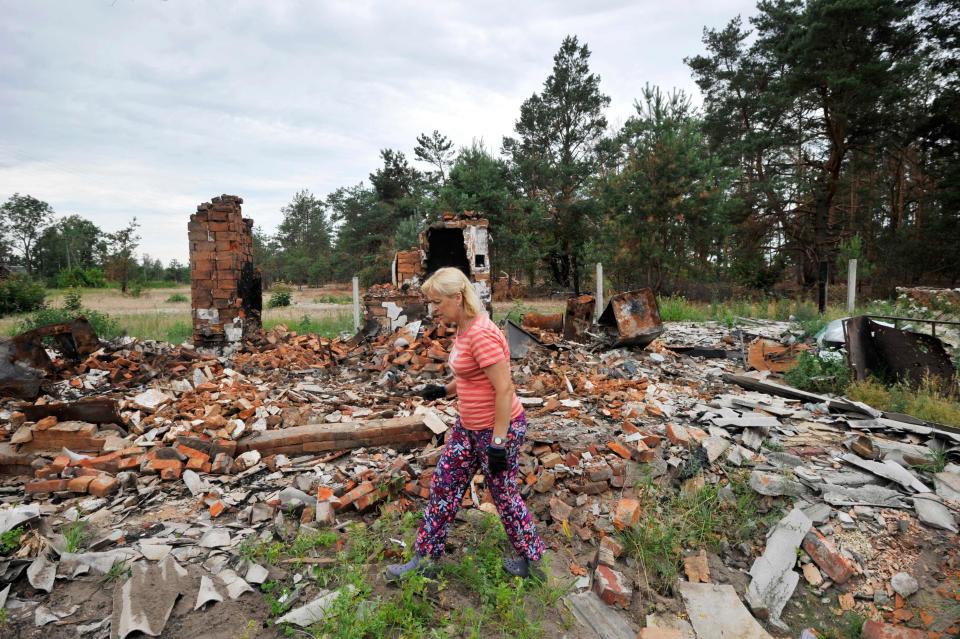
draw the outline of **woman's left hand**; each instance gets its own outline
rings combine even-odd
[[[507,461],[507,449],[504,447],[491,444],[487,446],[488,468],[492,476],[506,471],[508,466]]]

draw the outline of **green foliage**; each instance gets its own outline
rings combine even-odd
[[[173,344],[180,344],[190,339],[193,334],[193,328],[191,322],[179,321],[165,329],[164,337],[164,341]]]
[[[64,310],[74,313],[80,313],[83,307],[82,302],[82,291],[78,288],[72,288],[64,294],[63,305]]]
[[[916,390],[903,382],[888,386],[876,380],[858,381],[851,384],[846,388],[846,396],[854,400],[863,402],[879,410],[909,414],[920,419],[947,425],[960,426],[960,402],[955,395],[945,393],[940,383],[927,379]]]
[[[19,250],[22,263],[26,268],[28,274],[33,275],[37,273],[39,262],[37,255],[37,246],[40,236],[49,223],[54,212],[50,205],[29,195],[21,195],[14,193],[0,208],[0,236],[6,236],[9,232],[13,246]],[[5,257],[0,250],[0,259]]]
[[[126,561],[118,561],[113,564],[108,572],[104,576],[103,583],[113,583],[131,574],[131,570]]]
[[[126,294],[129,283],[136,276],[137,264],[134,254],[141,238],[137,233],[139,225],[135,216],[127,226],[113,233],[107,234],[107,242],[104,260],[105,272],[108,277],[119,283],[121,291]],[[142,286],[138,286],[137,297]]]
[[[683,296],[672,295],[667,297],[658,297],[658,303],[660,314],[662,321],[695,321],[693,322],[706,321],[708,318],[708,313],[702,308],[689,303]]]
[[[422,222],[415,216],[411,216],[400,221],[397,227],[394,238],[394,248],[399,251],[414,249],[419,246],[419,234],[422,229]]]
[[[600,165],[599,148],[607,126],[603,111],[611,99],[600,91],[600,76],[591,72],[589,66],[590,51],[586,44],[580,44],[576,36],[566,36],[555,56],[552,72],[544,82],[542,91],[531,96],[521,106],[519,119],[515,123],[516,138],[503,138],[503,151],[513,162],[526,190],[540,203],[540,210],[546,213],[546,223],[537,228],[542,238],[541,254],[556,285],[579,292],[586,261],[587,230],[596,216],[596,207],[591,200],[580,195]]]
[[[326,295],[321,295],[314,298],[314,302],[320,304],[340,304],[338,305],[352,304],[352,295],[347,295],[325,294]]]
[[[824,359],[808,352],[801,352],[797,359],[796,365],[784,374],[784,379],[791,385],[802,390],[818,393],[842,394],[849,384],[849,369],[844,357]]]
[[[291,324],[288,321],[274,318],[265,320],[263,324],[265,330],[269,330],[278,325],[282,325],[301,334],[314,334],[324,337],[333,338],[345,332],[351,332],[353,328],[353,319],[351,314],[346,313],[335,315],[326,315],[316,318],[305,315],[299,320]]]
[[[33,281],[29,277],[22,275],[13,275],[6,278],[0,278],[0,317],[12,314],[34,311],[43,307],[46,293],[42,285]]]
[[[862,629],[867,619],[859,613],[852,611],[847,611],[839,621],[839,626],[831,628],[821,623],[816,626],[817,633],[821,639],[859,639],[862,635]]]
[[[282,285],[273,286],[271,296],[268,302],[268,307],[271,308],[286,307],[291,305],[292,301],[291,289]]]
[[[56,288],[107,288],[107,283],[103,271],[97,267],[79,268],[81,267],[75,267],[68,269],[63,269],[58,272],[56,276]]]
[[[247,560],[265,562],[271,565],[276,565],[283,559],[299,559],[309,556],[316,556],[316,552],[332,545],[337,541],[338,537],[337,533],[327,530],[314,533],[301,532],[292,542],[270,541],[249,537],[242,542],[239,548],[239,554]]]
[[[732,545],[752,540],[777,520],[781,514],[779,507],[762,514],[758,511],[762,500],[749,486],[743,473],[732,475],[729,485],[733,493],[731,501],[721,498],[720,486],[708,485],[692,494],[663,489],[648,478],[642,488],[641,499],[641,518],[637,525],[621,533],[626,549],[638,562],[647,582],[656,590],[665,594],[671,594],[682,564],[684,549],[712,548],[716,550],[724,539]]]
[[[65,548],[67,552],[74,553],[78,552],[82,547],[87,536],[85,522],[76,520],[65,527],[62,532],[65,542]]]
[[[50,324],[70,322],[81,316],[89,321],[97,335],[102,339],[114,339],[124,333],[117,320],[107,314],[91,309],[81,307],[74,310],[66,308],[43,308],[23,318],[17,323],[15,332],[20,333]],[[80,298],[76,298],[73,304]]]
[[[0,555],[6,555],[18,548],[22,537],[25,533],[24,527],[18,526],[0,534]]]
[[[168,297],[165,301],[167,303],[177,303],[188,302],[189,298],[181,293],[174,293]]]

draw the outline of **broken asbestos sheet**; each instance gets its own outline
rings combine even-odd
[[[151,562],[140,562],[134,564],[131,577],[114,592],[113,613],[111,624],[111,639],[123,639],[137,630],[151,636],[160,636],[178,598],[190,589],[191,584],[187,571],[178,564],[173,558],[169,556],[159,564]]]
[[[699,638],[724,639],[773,639],[743,605],[732,586],[700,583],[680,582],[678,586],[692,625]]]
[[[762,556],[756,559],[749,572],[753,578],[747,590],[747,600],[754,612],[762,616],[766,615],[773,625],[779,625],[779,619],[785,605],[792,595],[799,580],[799,574],[792,570],[797,558],[797,551],[803,539],[812,526],[812,522],[803,511],[796,507],[777,524],[768,536],[766,548]]]

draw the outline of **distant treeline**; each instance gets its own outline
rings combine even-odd
[[[590,65],[590,50],[573,35],[563,40],[545,83],[522,104],[512,134],[493,150],[476,141],[460,148],[439,131],[418,135],[411,160],[399,149],[383,149],[380,164],[366,180],[320,197],[301,190],[283,210],[283,221],[273,235],[256,228],[256,259],[267,281],[319,284],[359,275],[365,284],[388,280],[393,252],[415,246],[418,232],[447,211],[479,210],[491,220],[493,269],[528,282],[571,291],[592,287],[592,263],[601,261],[615,289],[650,286],[664,293],[712,294],[734,288],[764,291],[813,289],[826,278],[843,278],[847,258],[858,257],[861,277],[879,295],[900,284],[958,284],[960,260],[960,0],[768,0],[747,23],[735,17],[724,28],[704,30],[704,51],[685,60],[704,97],[702,110],[694,108],[688,95],[651,86],[638,87],[635,114],[616,130],[603,115],[610,102]],[[36,268],[63,268],[63,249],[57,258],[36,257]]]
[[[55,212],[49,204],[30,195],[13,194],[0,208],[0,266],[4,272],[27,278],[53,288],[83,287],[104,288],[113,282],[126,293],[128,286],[143,286],[152,282],[189,283],[189,267],[174,259],[166,265],[146,254],[137,257],[135,251],[139,244],[138,223],[135,217],[123,228],[114,232],[106,232],[89,220],[75,214],[57,218]]]

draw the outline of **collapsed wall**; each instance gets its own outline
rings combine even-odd
[[[261,327],[262,295],[261,273],[253,267],[253,219],[243,218],[241,210],[242,198],[231,195],[222,195],[198,206],[188,225],[190,252],[193,334],[195,346],[218,347],[239,341],[259,331]]]

